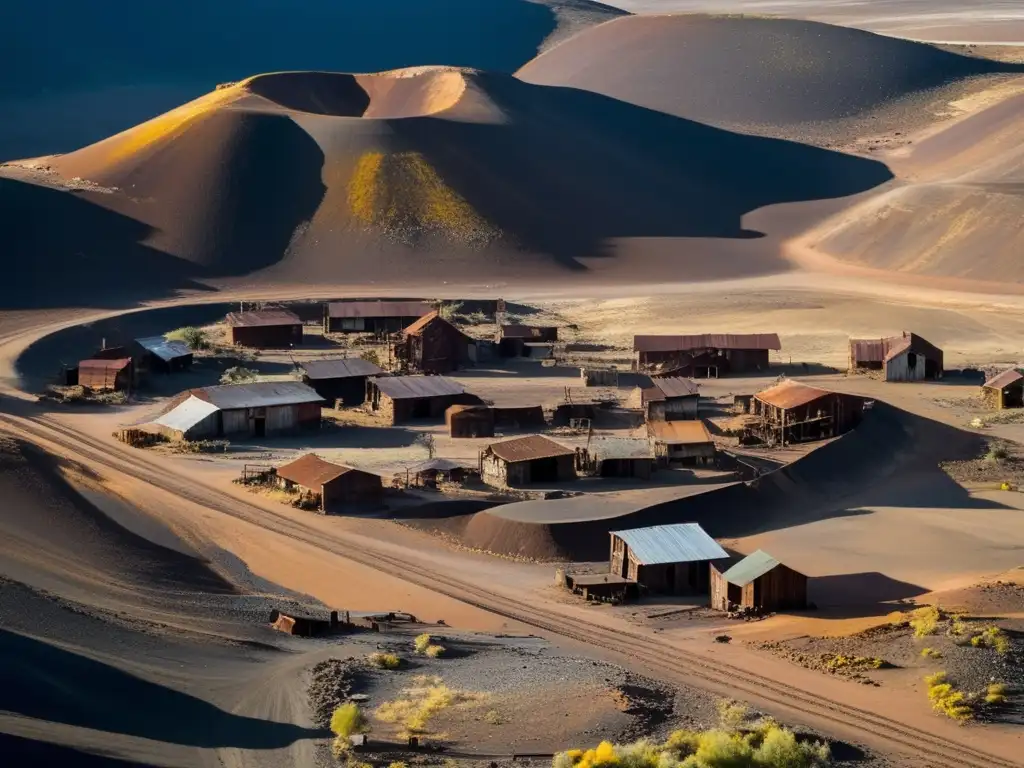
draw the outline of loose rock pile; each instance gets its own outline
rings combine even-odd
[[[315,724],[323,728],[329,727],[332,715],[337,707],[349,700],[358,687],[361,675],[364,670],[364,663],[361,659],[350,658],[346,659],[328,659],[313,666],[308,692],[309,701]]]

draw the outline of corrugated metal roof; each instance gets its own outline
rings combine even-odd
[[[404,333],[408,335],[419,335],[430,325],[434,323],[442,324],[459,334],[469,341],[473,341],[470,337],[459,329],[449,321],[444,319],[435,311],[431,311],[408,326],[404,329]]]
[[[691,379],[677,377],[653,378],[652,381],[655,388],[661,391],[666,398],[699,396],[699,385]]]
[[[250,311],[229,313],[226,317],[227,324],[232,327],[270,326],[291,325],[301,325],[302,321],[297,315],[287,309],[267,309]]]
[[[326,461],[315,454],[311,453],[277,468],[276,473],[280,477],[307,488],[317,488],[349,472],[360,471],[348,466],[335,464]]]
[[[683,523],[611,532],[626,543],[634,557],[642,564],[649,565],[685,562],[695,562],[727,558],[728,554],[696,523]]]
[[[833,393],[829,391],[806,385],[794,380],[787,379],[774,386],[754,394],[755,399],[779,408],[788,409],[808,404],[822,397]]]
[[[429,304],[418,301],[376,301],[331,302],[328,306],[328,313],[330,318],[390,318],[419,317],[429,312],[433,309]]]
[[[89,359],[80,361],[79,366],[80,371],[119,371],[131,364],[133,358],[127,357],[128,358],[108,359]]]
[[[490,444],[487,449],[499,458],[513,463],[575,454],[574,449],[562,445],[542,435],[530,435]]]
[[[193,396],[211,403],[224,410],[323,402],[322,398],[309,386],[300,382],[278,381],[241,384],[233,384],[213,386],[190,390]]]
[[[592,440],[590,452],[600,460],[607,459],[636,459],[651,458],[651,450],[650,443],[645,439],[610,437],[597,437]]]
[[[850,345],[851,357],[855,363],[880,363],[885,362],[908,349],[929,359],[941,362],[943,357],[942,351],[937,347],[921,337],[913,333],[903,332],[902,334],[878,339],[850,339]]]
[[[361,358],[339,358],[309,361],[302,363],[301,367],[310,380],[317,380],[372,376],[382,374],[383,370],[372,362]]]
[[[996,389],[1002,389],[1024,378],[1024,374],[1015,369],[1010,369],[1000,373],[984,383],[984,387]]]
[[[666,444],[700,444],[713,442],[711,435],[701,420],[687,421],[648,422],[648,432],[658,442]]]
[[[185,432],[195,426],[208,416],[218,411],[218,407],[209,402],[200,399],[195,396],[191,396],[176,407],[156,419],[153,423],[179,431]]]
[[[634,351],[651,352],[674,352],[701,349],[720,349],[781,350],[781,343],[776,333],[766,334],[706,334],[684,335],[634,335]]]
[[[412,376],[382,377],[375,380],[375,384],[380,392],[394,399],[405,399],[435,397],[456,395],[465,393],[465,389],[461,384],[445,377],[439,376],[416,375]]]
[[[723,578],[729,583],[739,586],[744,586],[752,582],[761,576],[771,571],[781,563],[763,550],[758,550],[731,567],[723,574]]]
[[[168,340],[162,336],[139,338],[134,341],[148,351],[165,361],[169,361],[193,354],[192,350],[186,342],[177,340]]]

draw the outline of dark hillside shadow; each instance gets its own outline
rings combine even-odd
[[[322,731],[232,714],[196,697],[135,676],[113,666],[30,637],[0,629],[0,656],[8,662],[0,665],[0,709],[26,717],[108,732],[203,748],[278,749],[301,739],[323,737]]]
[[[610,253],[607,243],[616,238],[755,238],[763,235],[743,228],[741,216],[759,208],[782,203],[844,197],[870,189],[894,178],[888,168],[880,162],[782,140],[740,134],[649,110],[593,93],[569,88],[532,86],[508,77],[485,75],[479,77],[487,93],[510,118],[506,123],[496,124],[429,118],[398,120],[390,123],[411,151],[421,151],[445,181],[491,223],[526,248],[552,255],[561,265],[582,270],[576,258]]]
[[[852,615],[865,615],[870,612],[881,613],[888,613],[896,610],[895,606],[884,604],[917,597],[930,591],[923,587],[891,578],[879,572],[867,572],[816,577],[810,578],[808,584],[808,595],[810,600],[820,608],[847,607],[855,610]],[[830,617],[835,614],[830,610]]]
[[[61,766],[61,768],[159,768],[154,764],[125,760],[102,753],[96,753],[39,740],[4,733],[0,733],[0,752],[11,766]]]

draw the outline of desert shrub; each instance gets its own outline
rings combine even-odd
[[[963,693],[957,690],[948,680],[945,672],[939,672],[924,678],[928,688],[928,697],[934,709],[950,718],[960,722],[965,722],[973,719],[973,710]]]
[[[423,654],[429,645],[431,645],[432,638],[429,633],[424,633],[417,636],[414,640],[414,649],[417,654]]]
[[[742,703],[730,700],[718,700],[717,707],[720,728],[730,730],[734,730],[738,729],[745,723],[748,712],[748,707]]]
[[[922,650],[920,655],[925,658],[934,659],[939,659],[943,658],[943,654],[935,649],[927,647]]]
[[[401,666],[401,658],[395,653],[376,652],[368,655],[368,662],[373,666],[380,669],[394,670]]]
[[[408,768],[408,764],[402,761],[395,761],[388,764],[387,768]]]
[[[500,714],[495,710],[490,710],[484,714],[484,721],[492,725],[499,725],[504,722]]]
[[[754,764],[766,768],[810,768],[829,764],[831,757],[829,746],[822,742],[799,742],[791,730],[775,726],[766,732],[761,743],[754,752],[753,757]]]
[[[227,440],[220,439],[216,440],[183,440],[170,443],[170,450],[174,453],[188,454],[189,453],[219,453],[226,452],[231,442]]]
[[[444,646],[437,644],[430,644],[425,649],[423,654],[431,658],[437,658],[443,656],[446,650]]]
[[[331,718],[330,729],[339,739],[346,740],[352,735],[364,732],[368,729],[365,717],[358,705],[352,702],[348,702],[336,708]]]
[[[988,461],[997,462],[1004,461],[1009,458],[1009,452],[1006,446],[997,444],[991,444],[984,458]]]
[[[463,305],[463,302],[446,302],[442,300],[438,302],[437,312],[440,318],[450,321],[453,320],[460,311]]]
[[[1006,685],[1001,683],[993,683],[988,685],[984,699],[987,704],[994,705],[1006,703]]]
[[[937,606],[924,606],[910,612],[908,619],[908,623],[914,632],[914,636],[918,638],[936,634],[941,616],[941,612]]]
[[[176,340],[185,342],[193,350],[204,350],[210,348],[210,343],[206,332],[201,329],[191,326],[187,326],[172,331],[164,336],[169,340]]]
[[[380,357],[377,351],[373,350],[366,350],[360,354],[360,358],[377,366],[382,368]]]
[[[969,624],[965,621],[962,615],[957,614],[951,617],[951,622],[948,634],[955,637],[969,636],[972,630]]]
[[[439,678],[418,677],[419,686],[404,689],[401,698],[382,703],[374,713],[376,718],[383,722],[402,725],[405,734],[421,734],[426,732],[429,721],[442,711],[454,707],[465,707],[480,701],[485,697],[481,694],[453,689],[443,684]]]
[[[874,657],[860,657],[846,656],[842,654],[827,654],[822,657],[827,671],[834,672],[844,670],[880,669],[888,665],[884,660]]]
[[[974,647],[991,648],[995,650],[1000,654],[1004,654],[1010,651],[1010,640],[1006,633],[1000,628],[994,625],[991,625],[984,628],[977,634],[971,637],[970,644]]]
[[[222,374],[220,378],[220,383],[225,384],[235,384],[255,381],[259,376],[258,371],[240,366],[234,366],[226,369]]]

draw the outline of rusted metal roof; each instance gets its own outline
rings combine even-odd
[[[983,386],[987,388],[998,389],[1003,389],[1008,386],[1017,382],[1024,378],[1024,374],[1015,369],[1009,369],[998,374],[989,380],[985,382]]]
[[[317,488],[336,479],[349,472],[360,471],[348,466],[335,464],[326,461],[315,454],[311,453],[305,455],[294,461],[277,468],[276,472],[277,476],[307,488]]]
[[[851,356],[854,363],[882,363],[890,360],[908,349],[926,358],[941,362],[944,356],[940,349],[921,337],[913,333],[905,332],[901,335],[875,339],[850,339],[850,346]]]
[[[699,396],[699,385],[691,379],[677,377],[653,378],[652,381],[655,387],[667,398]]]
[[[278,326],[285,325],[301,325],[302,321],[297,315],[287,309],[271,309],[229,313],[226,317],[227,324],[232,327]]]
[[[707,334],[685,335],[634,335],[634,351],[649,352],[678,352],[702,349],[756,350],[781,350],[781,343],[776,333],[767,334]]]
[[[685,562],[697,562],[727,558],[728,554],[696,523],[681,523],[683,524],[664,525],[620,531],[614,531],[610,534],[621,539],[627,544],[633,557],[644,565],[652,565]]]
[[[189,390],[193,396],[210,403],[223,410],[315,403],[323,402],[323,398],[305,383],[290,381],[270,381],[253,383],[220,385]]]
[[[405,399],[451,396],[465,393],[465,388],[457,382],[442,376],[415,375],[411,376],[381,377],[373,381],[381,393],[396,400]]]
[[[542,435],[530,435],[490,444],[487,450],[499,458],[512,463],[570,455],[574,455],[575,451]]]
[[[682,444],[701,444],[713,442],[710,434],[701,420],[689,421],[648,422],[648,433],[658,442],[671,445]]]
[[[129,366],[132,362],[132,358],[128,357],[127,358],[109,359],[89,359],[80,361],[79,366],[80,372],[86,371],[115,373]]]
[[[428,303],[417,301],[377,301],[370,301],[332,302],[328,304],[328,314],[330,318],[393,318],[420,317],[432,311],[432,307]]]
[[[357,377],[375,376],[383,373],[382,369],[370,361],[359,358],[338,358],[309,361],[301,364],[302,369],[310,380],[320,380]]]
[[[167,362],[194,354],[192,350],[185,341],[169,340],[162,336],[135,339],[136,343],[162,360]]]
[[[778,384],[755,394],[755,399],[782,409],[787,409],[805,405],[825,396],[833,394],[832,392],[807,385],[791,379],[786,379]]]

